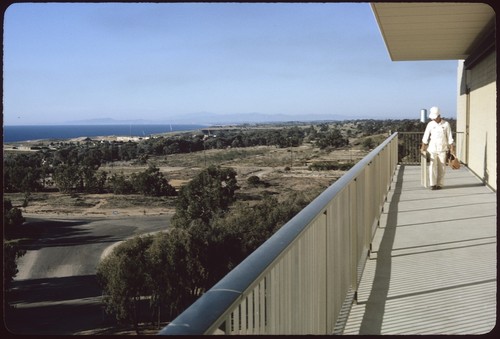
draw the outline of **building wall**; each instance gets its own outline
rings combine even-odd
[[[467,132],[467,120],[469,134],[458,157],[467,163],[468,167],[488,185],[496,190],[496,166],[497,162],[496,155],[496,127],[497,119],[496,114],[497,110],[496,87],[496,50],[487,56],[469,70],[465,70],[463,62],[459,62],[458,73],[457,128],[457,132]]]
[[[457,101],[457,112],[456,131],[465,135],[467,123],[466,122],[467,97],[466,93],[466,80],[467,76],[464,69],[464,61],[460,60],[458,63],[458,71],[457,69],[458,82],[457,80],[458,85],[457,94],[458,92]],[[468,162],[465,141],[465,137],[463,137],[459,140],[455,140],[456,144],[456,148],[457,156],[461,161],[467,164]]]

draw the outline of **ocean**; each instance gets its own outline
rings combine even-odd
[[[21,125],[17,125],[3,126],[3,139],[4,143],[45,139],[68,139],[82,137],[113,136],[121,136],[144,137],[156,134],[179,131],[190,131],[208,127],[207,125],[185,124],[138,124],[134,125],[120,124],[112,125]]]

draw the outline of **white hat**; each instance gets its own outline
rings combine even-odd
[[[432,120],[436,119],[439,115],[440,117],[440,110],[439,108],[434,106],[435,107],[430,108],[429,120],[430,119]]]

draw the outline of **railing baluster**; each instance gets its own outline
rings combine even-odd
[[[401,157],[399,160],[401,164],[414,165],[418,165],[421,163],[420,150],[421,142],[424,132],[399,132],[400,153]],[[462,153],[464,145],[463,144],[464,136],[464,132],[452,132],[455,141],[457,157],[462,160],[466,160],[461,158]]]

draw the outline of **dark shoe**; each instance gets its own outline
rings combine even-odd
[[[437,188],[436,184],[435,186],[434,184],[432,187],[431,185],[431,190],[436,190]]]
[[[440,186],[436,186],[436,189],[439,190],[443,187]]]

